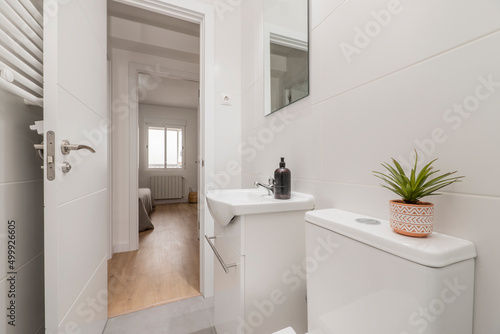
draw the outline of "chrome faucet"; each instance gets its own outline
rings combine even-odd
[[[259,186],[264,188],[268,191],[268,195],[270,195],[274,194],[274,179],[271,177],[269,177],[268,180],[268,185],[265,185],[256,181],[255,183],[254,181],[254,185],[259,187]]]

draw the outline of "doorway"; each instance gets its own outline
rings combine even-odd
[[[156,33],[151,36],[158,36],[159,29],[174,30],[173,37],[178,33],[169,21],[177,22],[182,21],[179,17],[187,19],[191,25],[198,25],[198,34],[200,34],[200,24],[204,27],[205,37],[211,34],[206,34],[207,26],[206,16],[193,16],[193,11],[186,10],[183,15],[177,7],[170,6],[165,2],[158,2],[154,9],[149,3],[147,8],[137,8],[145,5],[135,1],[110,1],[110,26],[120,29],[117,36],[112,36],[111,44],[120,49],[112,59],[113,71],[119,71],[128,72],[128,91],[130,98],[126,100],[129,109],[127,114],[120,115],[129,125],[128,138],[123,137],[127,142],[129,167],[128,174],[120,175],[113,173],[113,193],[119,197],[125,193],[116,189],[128,189],[128,204],[125,210],[128,214],[128,228],[116,228],[116,224],[113,224],[113,252],[118,253],[114,257],[128,251],[132,254],[141,252],[141,243],[145,240],[152,240],[151,236],[156,232],[167,229],[161,222],[169,221],[179,221],[192,220],[193,216],[195,221],[195,235],[197,256],[194,257],[198,271],[198,284],[194,283],[197,279],[187,278],[191,286],[196,285],[196,293],[203,293],[207,278],[206,271],[210,272],[210,265],[206,266],[204,243],[199,241],[197,232],[198,222],[196,218],[198,210],[194,210],[185,203],[159,203],[151,216],[153,223],[156,219],[159,227],[142,233],[147,237],[140,237],[138,231],[138,214],[137,198],[141,180],[140,171],[140,163],[148,163],[137,157],[141,157],[141,141],[143,137],[138,129],[144,129],[145,125],[144,119],[147,118],[157,121],[154,117],[141,116],[141,109],[151,109],[151,104],[145,108],[141,102],[145,92],[151,97],[153,91],[137,83],[140,75],[146,75],[146,82],[150,84],[158,81],[167,82],[174,80],[178,82],[186,82],[201,81],[200,92],[200,102],[197,124],[199,143],[195,159],[185,157],[185,162],[204,161],[204,150],[211,145],[204,140],[210,135],[205,129],[212,127],[205,119],[210,119],[211,108],[205,108],[213,98],[213,87],[208,83],[214,74],[208,73],[205,63],[210,63],[209,59],[213,57],[213,52],[204,47],[209,43],[198,35],[200,50],[198,60],[203,60],[194,66],[198,70],[194,72],[189,64],[182,64],[193,57],[188,50],[179,50],[163,45],[145,45],[153,42],[149,39],[145,42],[139,40],[133,41],[127,40],[129,35],[132,40],[135,34],[147,39],[147,30],[151,29]],[[208,169],[200,169],[196,182],[186,180],[184,186],[185,192],[191,188],[203,195],[203,178]],[[206,232],[205,220],[206,212],[204,201],[201,201],[199,218],[201,234]],[[114,280],[110,282],[110,289],[128,277],[123,270],[117,270],[115,274]],[[131,25],[139,23],[138,34],[131,33],[127,36],[123,34],[126,30],[125,20],[132,21]],[[185,213],[181,218],[174,218],[166,219],[165,213]],[[119,97],[116,87],[112,87],[113,98]],[[138,59],[136,53],[147,53],[147,57]],[[186,1],[186,7],[192,6],[197,7],[195,2]],[[142,306],[153,306],[168,301],[165,300]],[[114,102],[113,112],[122,110]],[[113,149],[114,153],[118,151],[115,146],[118,138],[114,138]],[[117,68],[117,63],[125,63],[126,67]],[[142,277],[143,284],[148,285],[148,279]],[[115,209],[112,214],[116,223],[117,217]],[[138,255],[128,257],[136,262]],[[123,85],[123,80],[112,85]],[[128,237],[123,238],[124,232],[128,232]],[[112,201],[117,208],[116,197]],[[178,17],[165,16],[163,14],[170,14]],[[118,161],[113,158],[115,167]],[[187,231],[193,230],[191,224]],[[168,61],[158,60],[165,57]],[[177,29],[186,29],[186,25]],[[156,258],[156,254],[147,258]],[[156,241],[152,244],[163,244]],[[187,295],[194,292],[188,290]],[[144,292],[137,295],[145,296]],[[114,20],[113,15],[119,16]],[[126,241],[121,243],[120,238]],[[122,181],[128,185],[123,186]],[[123,205],[117,206],[123,209]],[[191,35],[184,31],[187,36]],[[177,241],[173,239],[172,244]]]

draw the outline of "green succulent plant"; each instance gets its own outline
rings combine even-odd
[[[439,195],[436,191],[453,183],[460,182],[464,176],[459,176],[449,177],[458,171],[445,173],[439,176],[434,176],[441,170],[434,170],[431,165],[438,159],[435,159],[426,165],[417,173],[418,154],[416,154],[414,167],[411,170],[409,178],[401,166],[395,159],[391,158],[395,168],[387,163],[380,164],[389,172],[385,174],[377,171],[373,171],[374,175],[385,182],[387,185],[381,183],[381,186],[388,189],[401,197],[404,203],[411,204],[417,204],[422,197],[433,195]]]

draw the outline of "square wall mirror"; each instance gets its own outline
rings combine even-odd
[[[264,87],[265,115],[268,115],[289,105],[309,95],[309,29],[308,0],[264,0]]]

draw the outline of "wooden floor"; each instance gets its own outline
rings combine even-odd
[[[155,229],[139,233],[140,247],[138,251],[114,254],[112,259],[108,261],[108,316],[112,317],[199,295],[200,276],[199,271],[199,242],[197,234],[197,204],[182,203],[174,204],[157,205],[151,216]]]

